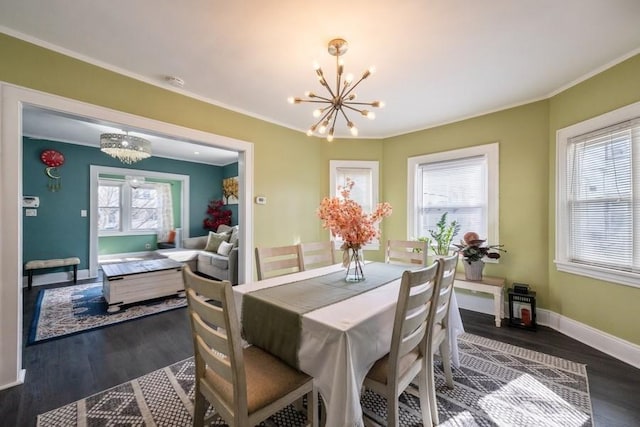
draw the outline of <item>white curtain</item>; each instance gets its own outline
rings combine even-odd
[[[159,204],[158,211],[158,223],[159,227],[157,233],[157,241],[162,242],[167,241],[169,232],[174,228],[173,207],[171,187],[171,184],[167,183],[155,183],[158,193]]]

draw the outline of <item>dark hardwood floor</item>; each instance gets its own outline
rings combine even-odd
[[[179,309],[152,316],[52,341],[25,347],[23,354],[24,366],[27,371],[25,384],[0,392],[0,426],[35,427],[37,414],[53,409],[184,359],[192,355],[192,346],[186,309]],[[541,327],[535,332],[506,327],[494,327],[493,316],[462,310],[462,317],[467,332],[586,364],[588,373],[595,425],[602,427],[625,427],[640,426],[640,370],[623,363],[549,328]],[[24,342],[28,333],[38,292],[42,287],[37,287],[30,291],[24,290]]]

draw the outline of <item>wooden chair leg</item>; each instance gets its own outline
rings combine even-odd
[[[454,387],[451,364],[451,353],[450,349],[449,340],[447,339],[441,343],[439,347],[443,365],[443,369],[446,382],[447,386],[451,389],[455,388]]]
[[[426,369],[427,381],[427,387],[429,388],[428,395],[429,404],[432,424],[437,426],[439,423],[439,419],[438,415],[436,394],[435,383],[434,371],[433,366],[433,354],[430,352],[428,352],[426,364],[429,369]]]
[[[433,425],[431,411],[431,405],[429,397],[430,386],[428,382],[428,376],[427,369],[433,369],[433,365],[426,365],[426,362],[422,370],[419,375],[419,395],[422,418],[423,423],[424,427],[430,427]]]
[[[73,267],[73,279],[75,285],[77,282],[77,275],[78,267],[79,266],[75,265]]]
[[[193,427],[204,427],[205,416],[208,405],[208,403],[204,396],[196,389],[195,395],[195,399],[193,419]]]
[[[33,270],[29,270],[28,273],[28,289],[30,290],[32,289],[33,277]]]

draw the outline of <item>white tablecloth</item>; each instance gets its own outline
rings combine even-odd
[[[394,316],[400,283],[399,279],[391,283],[343,301],[310,312],[302,316],[302,334],[299,355],[300,369],[312,376],[325,402],[327,413],[326,426],[363,426],[362,411],[360,404],[360,391],[365,375],[376,360],[388,353],[390,347]],[[242,297],[245,293],[326,274],[342,269],[342,265],[335,265],[246,284],[234,287],[238,316],[242,311]],[[464,332],[463,326],[454,292],[452,296],[449,319],[451,343],[456,343],[458,335]],[[459,363],[457,345],[453,345],[451,351],[453,365],[457,367]]]

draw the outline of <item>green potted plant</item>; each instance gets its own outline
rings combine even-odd
[[[431,246],[435,255],[444,256],[449,255],[452,239],[457,235],[460,230],[460,224],[455,220],[448,224],[447,223],[447,212],[444,212],[436,225],[436,230],[429,230],[430,236],[431,234],[433,244]]]
[[[463,263],[465,270],[465,276],[467,280],[481,280],[484,263],[483,258],[498,259],[501,257],[500,252],[506,252],[506,250],[502,249],[503,245],[485,245],[486,239],[480,239],[478,234],[474,232],[466,232],[460,244],[454,244],[458,249],[458,253],[462,255],[463,259]]]

